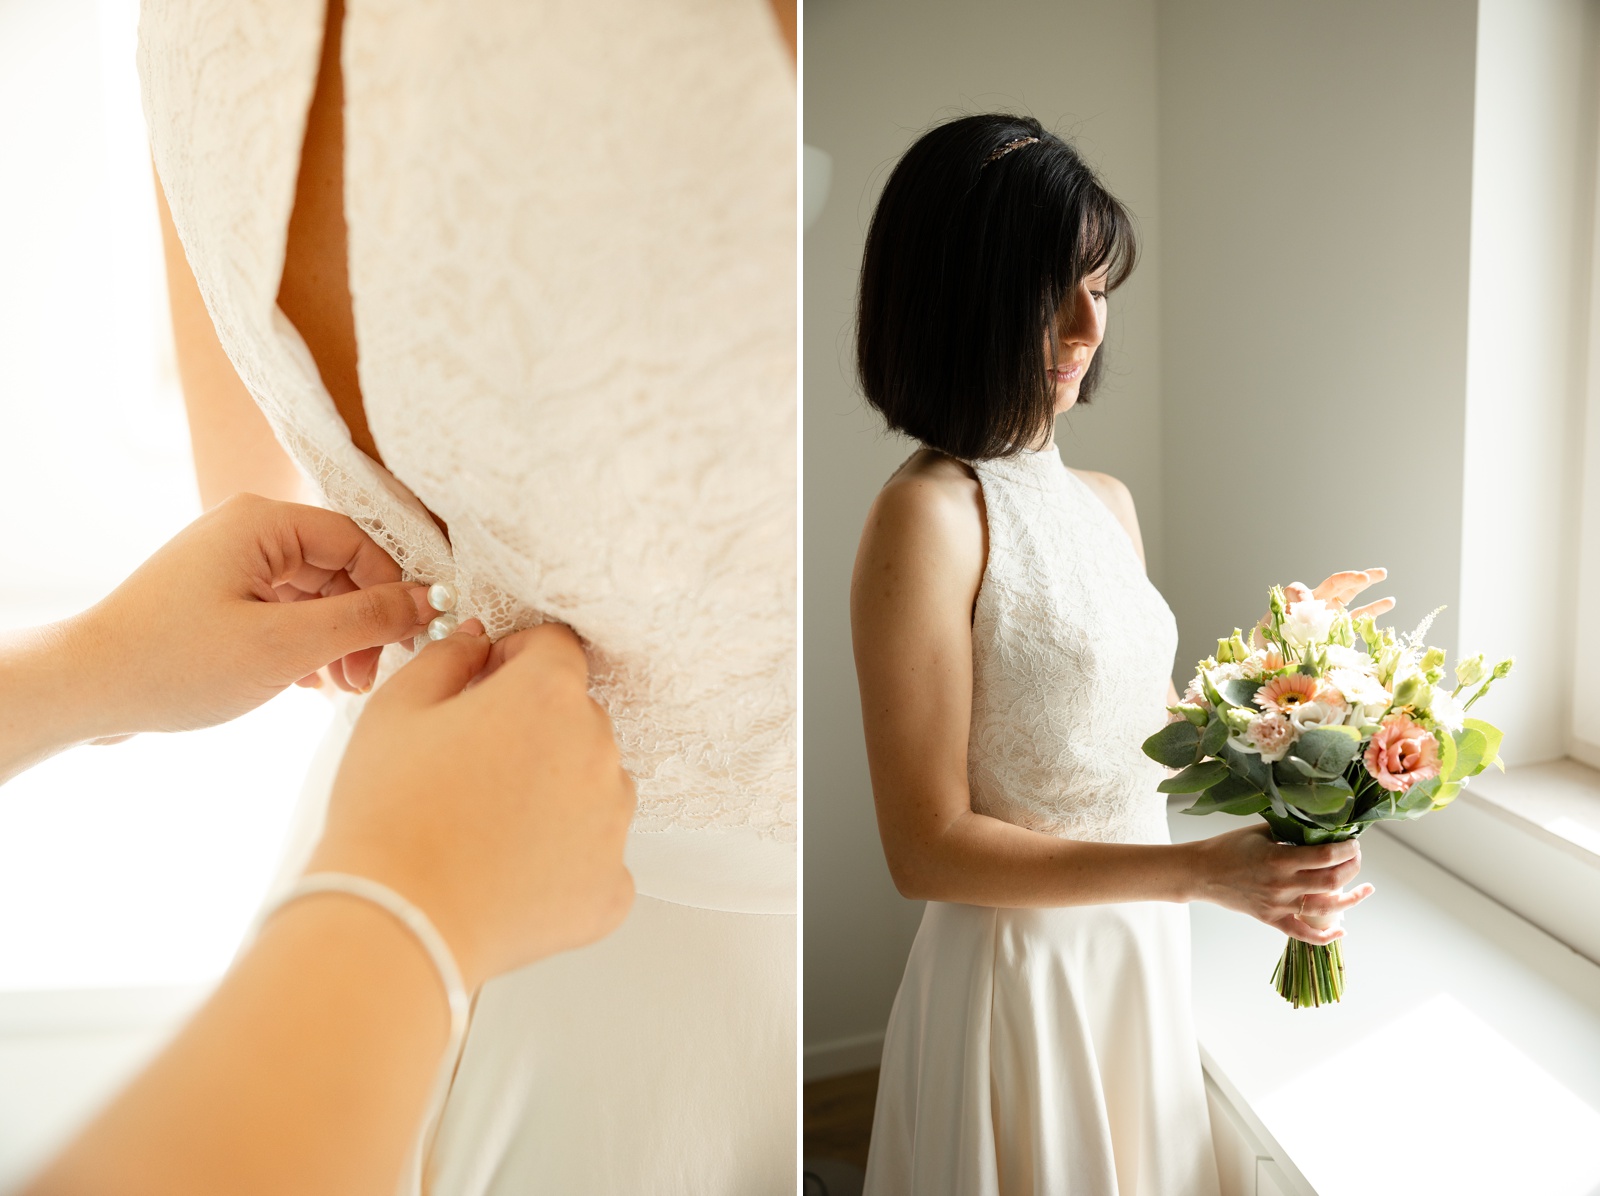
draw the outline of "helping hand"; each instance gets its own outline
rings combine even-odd
[[[222,502],[184,529],[97,606],[56,626],[56,639],[82,677],[74,685],[77,740],[206,727],[238,717],[325,666],[343,689],[360,690],[370,686],[382,645],[416,636],[432,616],[423,587],[403,584],[399,567],[347,517],[333,512],[241,494]]]
[[[426,647],[372,696],[356,725],[331,794],[325,832],[307,871],[341,871],[365,876],[396,889],[423,910],[449,943],[470,988],[495,975],[603,937],[620,923],[633,901],[633,881],[623,862],[623,847],[635,804],[633,783],[623,770],[608,715],[588,696],[586,662],[576,635],[550,623],[508,636],[491,647],[477,620],[468,620],[456,634]]]
[[[1387,577],[1387,568],[1378,567],[1360,571],[1342,571],[1329,576],[1312,591],[1301,583],[1293,582],[1283,587],[1286,600],[1290,604],[1310,598],[1320,599],[1343,608],[1359,593]],[[1352,619],[1369,614],[1375,618],[1393,609],[1396,603],[1392,597],[1381,599],[1350,611]]]

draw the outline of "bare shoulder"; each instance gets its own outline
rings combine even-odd
[[[1124,483],[1111,475],[1090,470],[1075,469],[1071,471],[1090,487],[1118,520],[1131,539],[1140,558],[1144,561],[1144,553],[1134,501],[1130,491]]]
[[[966,606],[974,599],[986,559],[986,523],[981,488],[971,469],[960,461],[923,449],[909,458],[881,489],[869,512],[863,532],[852,586],[856,600],[900,590],[904,582],[919,591],[933,591],[944,597],[965,595]]]

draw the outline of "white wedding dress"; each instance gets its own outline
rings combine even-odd
[[[641,896],[622,930],[598,945],[492,982],[478,996],[471,1032],[420,1184],[435,1193],[672,1193],[737,1196],[793,1191],[795,1169],[795,93],[788,57],[765,0],[347,0],[342,47],[349,275],[365,413],[387,470],[356,448],[299,333],[276,305],[309,103],[317,76],[326,0],[144,0],[138,59],[153,155],[180,239],[225,349],[280,440],[334,507],[351,515],[419,581],[450,581],[493,636],[553,618],[581,633],[640,800],[628,856]],[[358,702],[341,711],[307,786],[284,877],[302,865]],[[394,647],[385,651],[379,682],[405,659]]]
[[[891,1015],[882,1062],[865,1191],[874,1196],[1217,1196],[1218,1180],[1191,1008],[1187,912],[1181,905],[1138,903],[1043,909],[1002,909],[929,902]],[[1141,742],[1161,725],[1178,635],[1171,611],[1149,580],[1125,530],[1085,482],[1065,468],[1054,446],[1008,459],[973,462],[988,515],[988,557],[973,617],[973,704],[968,754],[973,810],[1063,839],[1134,843],[1168,843],[1160,767],[1141,753]]]

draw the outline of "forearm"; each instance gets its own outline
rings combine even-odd
[[[418,1131],[448,1036],[449,1015],[443,987],[422,947],[385,911],[347,896],[323,895],[298,900],[274,915],[210,1000],[158,1059],[27,1189],[28,1196],[115,1196],[281,1193],[392,1196]]]
[[[74,664],[78,654],[71,649],[70,621],[62,624],[0,632],[0,784],[50,756],[98,734],[92,725],[83,676]]]
[[[968,810],[952,819],[943,829],[907,840],[891,852],[891,867],[900,891],[911,898],[998,907],[1049,907],[1141,901],[1192,901],[1201,884],[1196,853],[1187,845],[1106,843],[1058,838]]]

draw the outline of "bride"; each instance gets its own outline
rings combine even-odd
[[[793,15],[755,0],[551,0],[399,5],[357,0],[143,0],[138,66],[163,212],[179,363],[205,505],[240,489],[295,499],[304,479],[399,561],[408,579],[453,589],[451,620],[478,617],[493,637],[553,619],[580,634],[640,802],[627,858],[640,896],[622,929],[602,943],[486,984],[422,1174],[406,1182],[436,1193],[772,1193],[793,1191],[795,1169],[795,199]],[[307,783],[283,877],[302,868],[361,694],[390,676],[406,652],[346,657],[332,679],[348,696]]]
[[[1170,677],[1178,635],[1172,612],[1146,577],[1132,497],[1114,477],[1065,468],[1053,441],[1053,417],[1090,398],[1100,374],[1108,295],[1130,274],[1135,256],[1130,217],[1071,148],[1032,119],[989,114],[950,121],[917,140],[892,171],[871,223],[859,287],[858,366],[866,396],[892,426],[923,444],[880,491],[863,532],[852,585],[852,627],[872,782],[885,858],[902,894],[928,901],[886,1032],[868,1168],[869,1195],[1203,1196],[1219,1188],[1190,1003],[1187,901],[1206,900],[1245,912],[1307,942],[1325,943],[1343,932],[1315,930],[1298,916],[1346,910],[1372,892],[1367,884],[1342,893],[1360,868],[1357,844],[1283,848],[1256,827],[1177,847],[1169,842],[1158,767],[1139,748],[1177,698]],[[1330,577],[1315,594],[1342,603],[1384,574],[1379,570]]]

